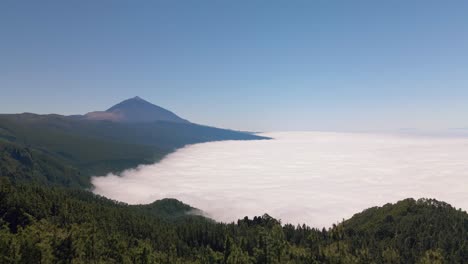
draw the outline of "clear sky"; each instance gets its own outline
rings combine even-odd
[[[468,128],[468,1],[374,1],[285,1],[255,1],[206,1],[202,0],[130,1],[105,0],[99,1],[40,1],[2,0],[0,4],[0,112],[7,113],[25,112],[75,114],[105,109],[122,100],[137,95],[194,122],[230,128],[267,131],[276,130],[393,130],[402,128],[433,129]]]

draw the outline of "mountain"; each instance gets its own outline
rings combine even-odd
[[[146,101],[137,96],[136,97],[125,100],[113,106],[105,111],[98,111],[87,113],[83,118],[90,120],[105,120],[117,122],[139,123],[146,122],[166,121],[180,123],[189,123],[189,121],[181,118],[172,112],[168,110]]]
[[[94,175],[103,175],[109,172],[117,173],[123,170],[143,164],[150,164],[160,160],[166,155],[186,145],[191,144],[223,140],[258,140],[267,138],[248,133],[205,126],[192,123],[180,118],[166,110],[162,111],[157,107],[139,98],[131,98],[110,108],[107,113],[120,113],[126,119],[95,119],[84,116],[42,115],[28,113],[18,114],[0,114],[0,159],[6,162],[0,166],[0,173],[15,181],[33,180],[37,182],[55,185],[90,187],[89,178]],[[165,113],[167,118],[179,121],[154,120],[156,113]],[[23,163],[15,153],[28,156],[29,163]],[[152,118],[137,118],[137,112]],[[144,122],[135,120],[149,120]]]
[[[251,219],[247,217],[232,223],[218,223],[202,216],[202,211],[174,199],[163,199],[147,205],[129,205],[95,195],[84,188],[90,188],[89,177],[157,161],[176,149],[189,144],[219,140],[253,140],[268,139],[254,134],[199,125],[177,119],[167,120],[156,114],[158,107],[138,98],[131,98],[102,113],[113,118],[91,118],[84,116],[40,115],[27,113],[21,114],[0,115],[0,263],[228,263],[468,263],[468,214],[443,202],[430,199],[407,199],[394,204],[370,208],[328,229],[318,229],[303,225],[283,224],[267,214]],[[138,113],[147,117],[139,119]]]

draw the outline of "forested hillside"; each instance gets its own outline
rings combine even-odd
[[[230,224],[217,223],[203,217],[188,214],[193,208],[173,200],[163,200],[151,205],[132,206],[112,201],[85,191],[66,189],[59,187],[47,187],[31,184],[13,184],[5,177],[0,182],[0,263],[462,263],[468,261],[468,213],[453,208],[448,204],[432,200],[405,200],[397,203],[369,209],[330,229],[316,229],[305,226],[284,225],[267,215],[250,219],[246,218]]]
[[[6,141],[0,140],[0,174],[7,177],[14,182],[24,182],[37,183],[47,185],[53,185],[69,187],[85,187],[89,185],[86,177],[82,177],[81,173],[76,169],[67,165],[58,159],[51,156],[30,148],[11,143]]]
[[[148,164],[158,161],[171,152],[185,145],[204,142],[222,140],[248,140],[265,138],[250,134],[187,123],[159,122],[137,123],[123,123],[107,121],[95,121],[56,115],[19,114],[17,115],[0,115],[0,140],[11,143],[8,148],[14,147],[23,153],[29,152],[29,156],[34,164],[41,164],[42,168],[49,166],[46,170],[50,172],[28,174],[33,177],[42,177],[41,181],[46,180],[53,184],[61,183],[65,186],[74,186],[89,187],[89,177],[93,175],[103,175],[109,172],[117,172],[143,164]],[[62,174],[63,179],[58,179],[46,174],[55,174],[54,170],[61,166],[70,170]],[[8,150],[0,154],[0,159],[12,161]],[[10,167],[3,176],[12,176]],[[6,145],[2,143],[0,149],[6,149]],[[40,162],[45,159],[51,162]],[[14,178],[22,178],[17,174]]]

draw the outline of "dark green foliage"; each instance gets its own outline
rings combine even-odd
[[[332,228],[319,230],[305,226],[282,225],[279,221],[267,215],[251,219],[247,218],[228,224],[218,223],[200,216],[186,215],[194,208],[172,199],[165,199],[149,205],[132,206],[112,201],[85,191],[30,184],[13,184],[6,178],[0,178],[0,263],[239,263],[465,263],[468,259],[468,215],[464,212],[453,208],[447,204],[433,200],[406,200],[379,208],[371,208]]]
[[[83,187],[88,185],[87,181],[83,178],[78,170],[61,162],[49,155],[44,154],[39,151],[0,140],[0,175],[6,176],[15,182],[32,182],[70,187]]]
[[[422,256],[418,252],[423,252],[438,249],[444,258],[452,263],[456,263],[463,259],[468,260],[468,219],[465,212],[458,211],[449,204],[432,199],[422,199],[418,200],[410,199],[406,199],[395,205],[391,204],[387,204],[382,207],[376,207],[368,209],[354,216],[342,224],[343,232],[349,236],[353,246],[358,247],[366,247],[368,242],[361,238],[364,234],[367,239],[372,239],[373,243],[377,250],[381,250],[385,248],[391,248],[396,251],[406,260],[414,262]]]
[[[188,215],[201,215],[202,213],[201,211],[179,201],[175,199],[166,198],[166,199],[159,200],[147,205],[135,205],[134,207],[153,215],[161,217],[178,217]]]
[[[43,155],[34,155],[33,159],[39,157],[45,157],[49,160],[53,160],[65,164],[64,166],[80,172],[79,177],[69,177],[70,183],[64,184],[66,186],[75,185],[89,187],[89,177],[93,175],[103,175],[109,172],[119,172],[128,168],[135,167],[140,164],[148,164],[159,160],[176,149],[189,144],[220,140],[238,140],[261,139],[265,138],[250,134],[187,123],[155,122],[151,123],[122,123],[106,121],[93,121],[57,115],[17,114],[19,115],[0,115],[0,140],[2,139],[15,144],[17,148],[24,148]],[[25,156],[23,162],[30,162]],[[52,183],[60,183],[59,179]],[[30,177],[36,177],[35,173]]]

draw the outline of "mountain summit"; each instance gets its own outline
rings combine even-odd
[[[98,111],[87,113],[85,116],[86,119],[95,120],[107,120],[119,122],[138,123],[161,121],[164,121],[180,123],[189,123],[189,121],[181,118],[172,112],[168,110],[153,104],[137,96],[136,97],[125,100],[113,106],[105,111]]]

